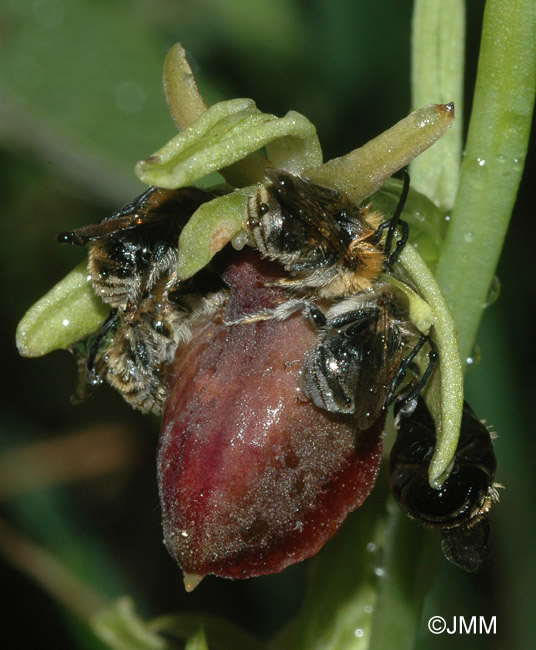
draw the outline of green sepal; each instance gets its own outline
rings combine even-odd
[[[18,325],[16,335],[16,342],[20,355],[28,357],[38,357],[57,349],[66,349],[76,342],[85,338],[99,329],[111,309],[94,293],[85,260],[76,267],[28,310]]]
[[[135,171],[139,179],[148,184],[171,189],[191,185],[208,174],[229,166],[261,148],[266,147],[268,159],[276,167],[295,173],[301,173],[305,168],[322,164],[321,150],[314,125],[296,111],[290,111],[282,118],[260,112],[252,99],[235,99],[215,104],[202,114],[192,123],[148,159],[138,162]]]

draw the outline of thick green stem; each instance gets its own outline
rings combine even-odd
[[[533,0],[488,0],[485,13],[476,87],[465,157],[462,166],[460,183],[446,240],[438,264],[437,277],[448,302],[458,329],[461,355],[464,360],[470,355],[505,236],[521,176],[528,143],[536,85],[536,5]]]

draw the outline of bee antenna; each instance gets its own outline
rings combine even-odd
[[[56,241],[63,244],[64,243],[72,244],[81,246],[85,246],[88,242],[88,238],[81,235],[75,231],[61,231],[56,237]]]
[[[389,221],[388,232],[385,245],[385,251],[388,256],[387,266],[391,267],[396,261],[407,241],[409,232],[408,224],[400,219],[409,192],[410,178],[406,168],[404,172],[402,192],[401,193],[398,204],[393,215]],[[395,250],[391,253],[391,249],[396,229],[400,224],[402,231],[402,236],[397,242]]]

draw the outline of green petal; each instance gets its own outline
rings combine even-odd
[[[189,185],[210,173],[229,166],[261,148],[266,146],[269,159],[276,167],[299,174],[307,167],[322,164],[321,151],[315,128],[304,116],[291,110],[283,119],[259,112],[252,99],[236,99],[218,103],[211,107],[158,151],[146,160],[138,162],[135,174],[145,183],[167,188],[176,188]]]
[[[188,63],[185,50],[178,42],[169,51],[165,59],[163,77],[164,90],[171,115],[178,128],[182,130],[193,122],[206,111],[206,106],[197,86],[191,69]]]
[[[248,187],[217,198],[200,206],[192,216],[181,233],[179,240],[178,274],[181,279],[186,279],[192,276],[209,263],[213,256],[227,244],[241,229],[248,198],[252,191],[252,187]]]
[[[35,304],[31,307],[19,323],[16,334],[16,341],[19,352],[22,356],[31,357],[41,356],[57,349],[64,349],[81,340],[98,330],[111,309],[94,293],[87,269],[87,260],[76,267]]]

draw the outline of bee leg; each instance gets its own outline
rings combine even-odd
[[[92,343],[88,354],[86,366],[87,370],[87,378],[90,385],[95,386],[100,383],[101,379],[97,367],[97,359],[102,342],[107,334],[118,322],[119,318],[117,310],[116,309],[111,311]]]
[[[312,302],[305,311],[306,315],[317,330],[323,327],[324,327],[327,321],[325,314]]]
[[[246,315],[236,320],[230,321],[224,321],[226,326],[248,323],[252,323],[265,320],[276,320],[281,321],[285,320],[297,311],[302,311],[305,315],[309,316],[314,324],[318,324],[315,318],[319,319],[318,313],[326,320],[322,313],[311,300],[298,298],[294,299],[290,299],[278,305],[274,308],[259,311],[253,314]],[[314,311],[314,317],[312,314]]]
[[[404,172],[403,187],[396,210],[389,222],[389,227],[384,250],[388,258],[387,265],[392,266],[400,254],[408,239],[409,229],[408,224],[400,219],[409,192],[410,178],[406,168]],[[395,231],[399,224],[402,229],[402,236],[397,242],[395,250],[391,252]]]
[[[395,249],[390,254],[385,265],[390,268],[394,265],[407,242],[409,237],[409,226],[407,222],[400,220],[398,224],[401,228],[401,237],[397,241]],[[388,238],[391,233],[391,229],[390,228],[388,235]],[[388,249],[386,245],[386,250],[389,251],[389,247]]]
[[[385,407],[389,406],[396,396],[396,392],[404,380],[407,370],[413,366],[413,362],[416,356],[427,341],[431,349],[428,353],[428,366],[424,372],[418,380],[411,381],[406,389],[398,397],[397,402],[403,403],[398,412],[404,416],[411,414],[416,405],[416,399],[427,383],[436,367],[439,357],[437,347],[429,336],[422,335],[414,348],[403,360],[391,383],[390,389],[385,401]]]

